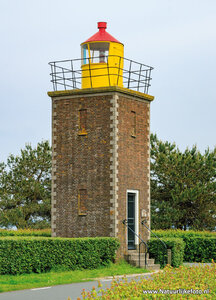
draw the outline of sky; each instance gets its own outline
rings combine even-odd
[[[200,151],[204,152],[208,147],[212,150],[216,145],[216,36],[216,0],[210,0],[129,0],[90,1],[56,0],[0,0],[0,34],[1,38],[0,73],[0,162],[5,161],[10,154],[18,155],[27,142],[35,146],[39,142],[48,139],[51,143],[51,100],[47,95],[47,91],[52,91],[49,62],[59,60],[80,58],[80,44],[97,32],[97,21],[107,21],[107,31],[124,44],[125,57],[154,67],[152,74],[152,85],[148,92],[156,98],[151,104],[151,132],[157,134],[159,138],[165,141],[174,142],[182,151],[196,144]]]

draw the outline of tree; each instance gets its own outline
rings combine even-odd
[[[193,146],[191,150],[187,149],[182,153],[174,143],[163,142],[158,140],[157,136],[152,134],[151,137],[151,195],[152,227],[156,229],[178,228],[186,230],[187,228],[203,230],[204,229],[213,230],[216,225],[216,148],[211,152],[208,148],[203,155],[198,151],[196,146]]]
[[[8,228],[15,226],[18,228],[44,228],[50,226],[51,188],[51,149],[48,141],[43,141],[45,142],[38,143],[37,147],[33,149],[31,145],[26,145],[19,156],[10,155],[7,160],[7,163],[0,163],[0,226]]]

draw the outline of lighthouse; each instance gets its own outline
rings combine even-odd
[[[152,67],[124,57],[124,45],[106,31],[107,22],[98,22],[98,32],[81,43],[81,58],[51,62],[51,80],[53,84],[53,91],[47,92],[52,100],[52,231],[52,237],[115,237],[119,239],[121,245],[117,257],[123,257],[138,249],[141,239],[145,242],[150,238],[149,232],[142,224],[143,220],[148,228],[150,225],[150,104],[154,98],[149,92]]]

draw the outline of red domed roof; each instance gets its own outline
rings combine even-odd
[[[107,23],[105,22],[98,22],[98,27],[99,31],[83,43],[82,44],[90,42],[99,41],[107,41],[119,43],[123,44],[120,42],[107,32],[106,31]]]

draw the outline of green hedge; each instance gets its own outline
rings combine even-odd
[[[3,236],[36,236],[51,237],[51,229],[42,229],[40,230],[26,229],[12,230],[0,229],[0,237]]]
[[[159,237],[172,237],[183,238],[183,239],[186,237],[216,237],[216,232],[206,231],[198,231],[190,230],[186,231],[178,229],[172,229],[168,230],[151,230]],[[154,237],[154,235],[150,235],[153,237]]]
[[[178,267],[183,264],[184,250],[185,244],[183,240],[184,239],[176,238],[161,238],[162,241],[166,244],[168,249],[171,249],[171,265],[174,267]],[[155,263],[160,264],[161,268],[163,268],[167,263],[167,250],[161,242],[161,241],[155,238],[151,238],[148,242],[150,259],[151,258],[155,258]]]
[[[116,251],[119,246],[119,241],[114,238],[73,238],[69,239],[63,238],[25,237],[0,237],[0,274],[18,274],[35,272],[36,273],[45,272],[57,267],[58,266],[63,266],[70,270],[81,269],[93,269],[103,265],[105,265],[114,260]]]
[[[216,237],[185,237],[184,239],[186,246],[185,248],[184,261],[189,262],[212,262],[212,260],[216,261]]]
[[[163,238],[173,237],[177,238],[181,238],[185,241],[184,260],[186,262],[211,262],[213,258],[216,262],[216,232],[204,231],[196,231],[188,230],[190,231],[174,230],[156,230],[158,231],[153,231],[158,237]]]

